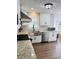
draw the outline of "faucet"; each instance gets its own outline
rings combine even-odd
[[[33,25],[33,33],[35,31],[34,24]]]

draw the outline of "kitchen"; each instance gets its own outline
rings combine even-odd
[[[26,0],[18,0],[18,4],[17,7],[18,5],[17,11],[18,9],[18,20],[17,29],[17,33],[18,47],[17,52],[18,50],[18,59],[22,59],[24,58],[29,59],[31,58],[27,57],[32,55],[31,59],[35,59],[36,59],[36,55],[33,48],[32,44],[37,44],[42,43],[46,42],[45,43],[55,42],[57,41],[57,37],[62,33],[60,33],[61,29],[60,28],[61,26],[60,21],[61,23],[60,18],[60,14],[61,16],[60,11],[60,5],[61,3],[60,2],[62,1],[53,1],[53,4],[51,4],[52,2],[52,0],[48,1],[45,1],[47,2],[40,0],[36,1],[32,0],[34,1],[30,0],[32,1]],[[26,48],[27,50],[28,51],[31,49],[30,52],[27,52],[28,54],[26,57],[24,54],[26,54],[26,53],[23,54],[25,56],[21,57],[23,56],[19,56],[19,55],[23,52],[20,52],[21,50],[20,51],[21,47],[20,49],[21,44],[24,49]],[[47,9],[47,5],[51,5],[51,6],[50,8],[48,7]],[[23,41],[25,42],[29,42],[27,43],[23,43]],[[32,52],[34,53],[30,55],[29,53],[33,53]],[[36,3],[36,5],[32,5],[34,4]],[[57,3],[58,3],[60,4],[56,4]],[[49,3],[50,1],[51,3]],[[56,8],[57,6],[57,10]],[[30,42],[30,46],[29,44]],[[28,50],[27,48],[29,48]],[[22,51],[24,51],[23,49]]]

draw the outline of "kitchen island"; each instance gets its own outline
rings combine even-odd
[[[24,40],[22,41],[17,41],[17,59],[37,59],[36,56],[36,55],[33,48],[32,44],[30,40]]]

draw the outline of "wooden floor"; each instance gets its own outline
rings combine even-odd
[[[55,42],[44,43],[34,44],[33,45],[34,49],[37,56],[37,59],[61,59],[61,47],[60,43],[61,45],[60,40],[58,40]]]

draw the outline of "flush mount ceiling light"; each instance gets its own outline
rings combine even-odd
[[[49,9],[54,5],[51,3],[47,3],[43,5],[48,9]]]

